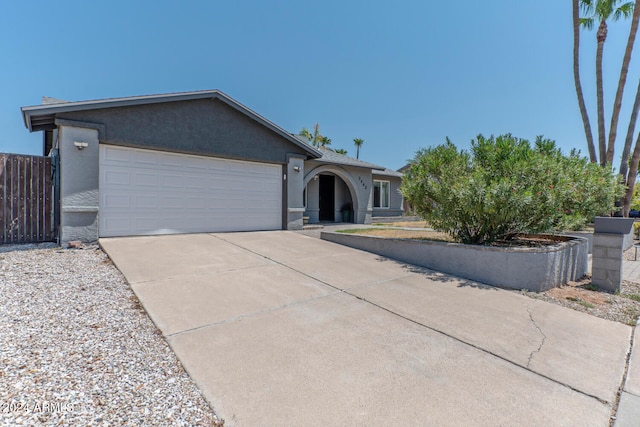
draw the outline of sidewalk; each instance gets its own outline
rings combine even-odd
[[[621,395],[615,423],[615,427],[636,426],[640,426],[640,341],[640,322],[635,328],[634,339],[634,343],[629,360],[629,365],[624,388]],[[636,283],[640,283],[640,254],[638,254],[638,259],[635,261],[635,249],[633,247],[626,251],[623,261],[623,280]]]
[[[634,248],[630,248],[625,254],[625,258],[623,261],[623,280],[624,280],[636,283],[640,283],[640,253],[637,260],[633,260],[633,255],[630,256],[632,260],[628,260],[630,254],[634,254],[635,250]]]

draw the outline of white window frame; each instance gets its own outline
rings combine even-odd
[[[373,208],[378,209],[390,209],[390,192],[391,188],[390,185],[390,181],[380,180],[374,180],[373,193]],[[379,192],[379,198],[380,206],[375,206],[375,198],[376,184],[378,184]],[[384,206],[383,199],[383,194],[387,195],[386,196],[386,206]],[[382,190],[383,186],[387,187],[386,194]]]

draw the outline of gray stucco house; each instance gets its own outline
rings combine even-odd
[[[219,91],[204,91],[74,102],[51,100],[42,105],[22,107],[24,122],[30,132],[43,131],[43,154],[53,156],[56,166],[56,198],[55,215],[61,243],[76,240],[91,242],[101,237],[205,232],[287,229],[302,229],[305,215],[310,222],[341,222],[370,223],[372,216],[394,216],[402,214],[402,198],[398,191],[402,175],[379,166],[312,146]]]

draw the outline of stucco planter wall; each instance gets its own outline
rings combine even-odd
[[[568,232],[562,233],[563,235],[577,237],[586,238],[589,243],[589,254],[591,254],[593,250],[593,237],[594,235],[592,231],[574,231],[572,232]],[[634,240],[633,231],[624,235],[623,250],[626,250],[633,246]]]
[[[512,248],[490,247],[420,240],[396,239],[331,232],[321,232],[321,238],[330,241],[374,253],[401,261],[490,285],[538,292],[562,285],[571,280],[579,279],[588,272],[588,241],[583,238],[564,237],[565,241],[548,246],[532,248]]]

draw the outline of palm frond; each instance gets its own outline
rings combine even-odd
[[[613,14],[613,20],[616,21],[624,17],[626,19],[630,18],[633,14],[634,4],[633,2],[627,2],[616,9]]]
[[[580,18],[579,21],[579,25],[582,27],[587,29],[588,30],[592,30],[593,28],[594,19],[592,18]]]
[[[594,4],[594,0],[580,0],[580,8],[581,12],[585,15],[592,15],[593,11]]]
[[[307,139],[310,143],[313,137],[308,129],[303,127],[301,131],[300,130],[300,135]]]

